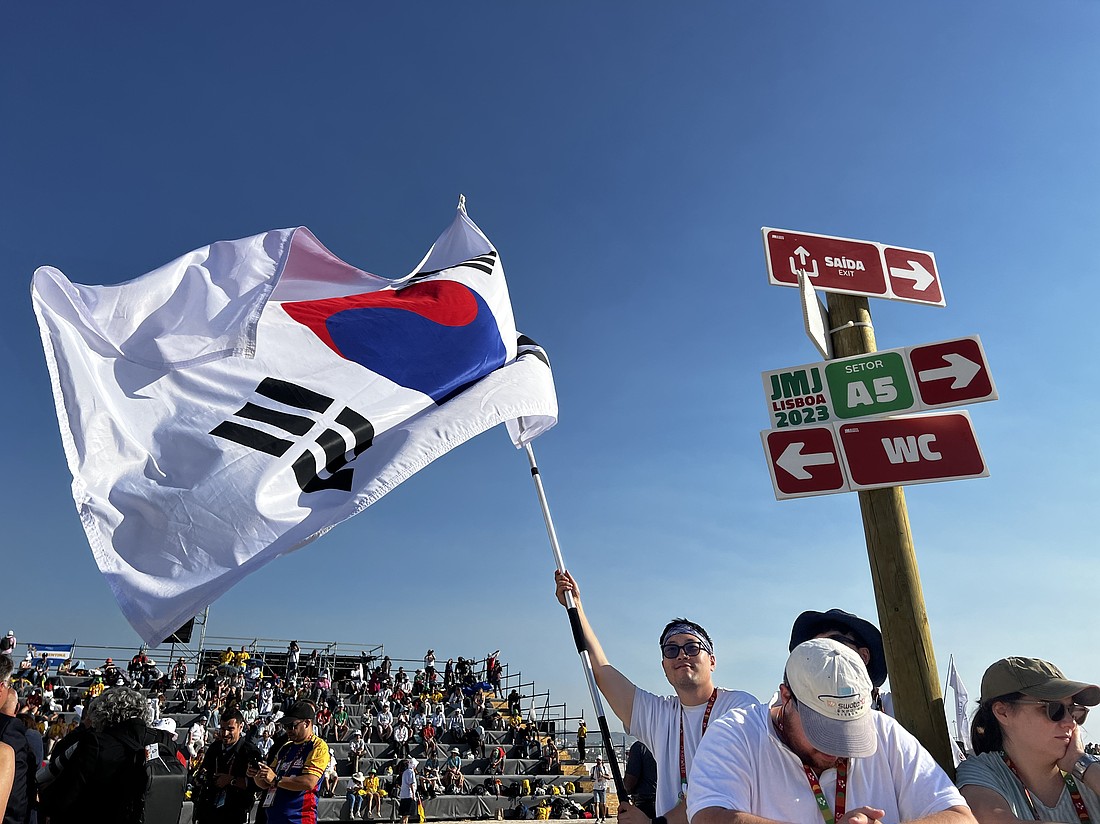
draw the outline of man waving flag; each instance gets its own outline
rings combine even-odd
[[[434,459],[497,423],[506,422],[514,444],[520,448],[556,423],[557,405],[548,360],[535,343],[517,334],[499,255],[459,202],[458,214],[411,275],[394,281],[367,273],[336,258],[305,228],[283,229],[203,247],[137,279],[114,286],[80,286],[49,266],[35,271],[32,290],[78,511],[95,557],[128,620],[144,640],[155,644],[249,573],[277,557],[300,547],[370,505]]]

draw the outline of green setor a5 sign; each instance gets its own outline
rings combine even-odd
[[[977,336],[884,351],[763,373],[762,377],[772,428],[794,427],[833,421],[887,416],[997,399],[997,394],[988,373],[984,351]]]

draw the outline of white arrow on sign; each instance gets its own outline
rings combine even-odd
[[[806,265],[807,258],[809,257],[809,253],[804,247],[800,245],[794,252],[795,255],[799,257],[800,263],[803,267]]]
[[[801,449],[807,445],[802,442],[791,442],[776,461],[777,466],[799,480],[808,480],[812,478],[812,474],[806,471],[806,467],[812,466],[829,465],[835,463],[835,456],[830,453],[816,453],[802,454]]]
[[[960,389],[968,386],[981,369],[981,365],[957,353],[946,353],[942,357],[950,365],[922,371],[918,375],[918,381],[927,382],[952,378],[951,389]]]
[[[928,289],[935,280],[935,276],[926,269],[920,262],[911,260],[907,261],[911,268],[890,267],[890,273],[892,277],[910,280],[914,281],[914,289],[918,291],[924,291]]]

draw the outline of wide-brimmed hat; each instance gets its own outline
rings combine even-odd
[[[839,609],[833,608],[826,612],[806,611],[800,614],[794,622],[788,650],[792,651],[799,645],[814,638],[822,632],[825,627],[838,626],[855,636],[859,645],[867,648],[870,652],[870,660],[866,665],[869,675],[874,686],[879,687],[885,682],[888,674],[882,637],[881,633],[875,625],[855,615]]]
[[[785,680],[797,703],[797,710],[804,734],[814,748],[825,754],[841,757],[869,757],[877,750],[877,736],[871,709],[872,684],[863,661],[855,651],[832,639],[814,639],[796,646],[789,657],[785,672]]]
[[[365,775],[361,772],[354,772],[351,777],[353,780],[361,782],[365,780]]]
[[[983,704],[1005,695],[1018,692],[1046,700],[1059,700],[1072,697],[1076,703],[1085,706],[1095,706],[1100,704],[1100,686],[1067,679],[1059,668],[1048,662],[1037,658],[1009,657],[1000,660],[991,665],[983,675],[980,700]]]

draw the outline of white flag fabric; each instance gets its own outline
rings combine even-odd
[[[77,286],[51,266],[35,271],[32,290],[77,508],[95,558],[128,620],[144,640],[155,645],[250,572],[310,541],[367,507],[440,455],[504,421],[519,448],[556,423],[557,405],[549,364],[538,345],[517,334],[498,252],[460,206],[454,221],[411,274],[396,281],[370,274],[337,259],[303,226],[205,246],[135,280],[112,286]]]
[[[947,681],[948,687],[953,691],[955,699],[955,710],[957,733],[957,740],[961,743],[964,756],[973,752],[968,715],[968,708],[969,698],[968,693],[955,667],[952,654],[949,661],[949,669]]]

